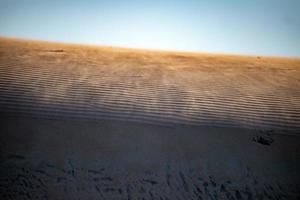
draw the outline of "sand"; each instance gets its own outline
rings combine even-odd
[[[284,58],[153,51],[65,44],[2,38],[0,42],[0,146],[1,153],[0,172],[0,195],[2,199],[180,199],[300,199],[300,142],[299,138],[300,122],[300,60],[295,58]]]

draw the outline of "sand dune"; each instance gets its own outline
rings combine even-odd
[[[1,39],[1,48],[0,85],[1,89],[0,106],[2,113],[18,113],[57,118],[106,119],[106,118],[163,124],[168,123],[238,127],[264,129],[275,129],[296,132],[300,130],[300,60],[296,59],[238,56],[146,51],[139,50],[69,45],[54,43],[32,42],[16,40],[14,41]]]
[[[0,199],[193,199],[300,199],[300,194],[300,89],[300,59],[174,52],[153,51],[65,44],[1,38],[0,46]]]

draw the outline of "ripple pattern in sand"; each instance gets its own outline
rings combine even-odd
[[[0,110],[3,115],[28,115],[37,117],[84,120],[113,119],[136,121],[163,124],[179,123],[184,124],[273,129],[277,129],[296,132],[300,130],[300,66],[299,61],[291,63],[291,65],[273,62],[263,62],[256,64],[250,60],[239,65],[238,57],[234,60],[227,63],[226,59],[209,63],[206,59],[200,56],[192,59],[193,62],[171,60],[177,58],[165,56],[159,60],[168,60],[168,62],[157,61],[159,53],[143,58],[143,62],[135,63],[119,56],[117,60],[102,62],[96,60],[92,62],[82,59],[78,63],[62,60],[41,59],[34,62],[26,62],[22,56],[1,57],[0,68]],[[57,57],[61,56],[53,53],[49,56]],[[112,51],[106,53],[117,54]],[[97,53],[101,55],[101,50]]]

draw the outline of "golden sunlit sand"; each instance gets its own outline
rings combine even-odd
[[[299,102],[300,70],[300,59],[294,59],[221,55],[143,51],[128,49],[107,48],[64,44],[1,39],[1,77],[2,99],[7,101],[1,101],[1,107],[9,112],[19,112],[23,114],[46,113],[47,116],[85,118],[91,119],[106,118],[112,118],[147,122],[221,126],[286,130],[298,131],[300,127],[300,106]]]
[[[15,198],[31,198],[70,199],[78,198],[89,199],[249,199],[300,199],[300,142],[299,138],[300,126],[300,58],[286,58],[157,51],[77,45],[48,42],[0,38],[0,79],[1,159],[0,169],[1,173],[0,194],[10,195]]]

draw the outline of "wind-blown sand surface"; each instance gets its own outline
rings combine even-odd
[[[215,199],[300,199],[300,189],[300,59],[189,53],[152,51],[64,44],[1,38],[0,43],[0,148],[1,152],[0,173],[0,194],[2,199]]]

